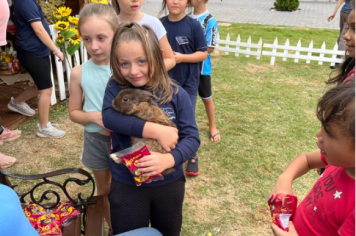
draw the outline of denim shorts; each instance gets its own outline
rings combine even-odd
[[[104,170],[110,168],[109,164],[110,160],[109,154],[110,144],[110,136],[103,135],[99,133],[91,133],[84,130],[84,142],[82,155],[81,159],[84,166],[91,170]]]

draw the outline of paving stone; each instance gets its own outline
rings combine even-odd
[[[221,0],[209,0],[207,6],[212,15],[219,21],[233,22],[238,23],[252,23],[257,24],[280,25],[318,28],[333,29],[339,29],[339,12],[331,22],[327,22],[327,17],[332,13],[336,5],[336,1],[322,0],[306,0],[300,1],[299,11],[293,12],[284,12],[272,11],[269,9],[273,8],[273,4],[276,0]],[[157,16],[161,8],[162,0],[146,0],[142,8],[142,11],[151,15]]]

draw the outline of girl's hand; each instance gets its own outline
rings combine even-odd
[[[169,153],[162,154],[162,153],[155,152],[151,152],[151,155],[146,156],[140,159],[137,164],[138,170],[140,173],[144,173],[143,176],[151,176],[156,175],[161,173],[166,169],[173,167],[175,163],[173,156]]]
[[[159,130],[157,130],[159,134],[159,135],[156,140],[157,140],[162,147],[166,152],[170,152],[173,149],[175,149],[178,142],[179,137],[178,134],[178,129],[173,127],[160,125]]]
[[[286,194],[294,195],[294,193],[292,187],[292,183],[288,181],[285,180],[282,175],[277,179],[277,180],[275,185],[273,189],[271,194],[275,195],[279,193]]]
[[[90,115],[90,118],[91,122],[96,124],[100,126],[105,128],[103,124],[102,117],[102,113],[100,112],[89,112],[91,113],[86,113]]]
[[[183,61],[183,54],[182,54],[178,52],[174,52],[174,56],[176,61],[176,64],[182,63]]]
[[[279,228],[276,224],[272,223],[271,226],[273,232],[275,236],[298,236],[298,234],[296,230],[295,229],[293,222],[290,221],[289,224],[289,232],[286,232]]]
[[[57,56],[59,58],[58,61],[63,61],[64,59],[64,55],[60,50],[54,55]]]
[[[334,19],[335,15],[336,14],[333,14],[327,18],[328,22],[329,22]]]

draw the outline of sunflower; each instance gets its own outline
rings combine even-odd
[[[99,1],[97,0],[92,0],[89,2],[94,3],[99,3]]]
[[[61,34],[59,34],[56,40],[57,43],[60,44],[64,43],[65,41],[64,36]]]
[[[81,36],[80,36],[78,31],[79,30],[72,28],[68,30],[71,31],[75,33],[75,35],[69,38],[69,41],[73,44],[79,44],[81,40]]]
[[[58,11],[54,11],[53,14],[54,18],[57,19],[61,19],[62,17],[62,16]]]
[[[55,28],[62,31],[67,30],[69,26],[69,23],[65,21],[59,21],[55,24]]]
[[[77,26],[78,24],[78,20],[80,20],[76,17],[69,16],[68,20],[70,24]]]
[[[61,8],[57,8],[59,9],[57,10],[60,15],[66,17],[70,15],[72,11],[73,10],[68,7],[59,7]]]

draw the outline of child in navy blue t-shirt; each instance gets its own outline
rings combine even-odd
[[[200,62],[204,61],[207,57],[207,45],[202,28],[198,22],[185,14],[185,8],[192,3],[190,0],[175,1],[173,0],[163,0],[163,7],[161,11],[162,13],[167,6],[169,13],[167,16],[161,18],[161,21],[167,32],[167,38],[175,54],[176,62],[176,66],[168,72],[170,77],[178,82],[181,87],[188,93],[195,112],[200,75]],[[196,176],[199,174],[198,165],[198,160],[196,154],[193,157],[189,159],[186,174]]]

